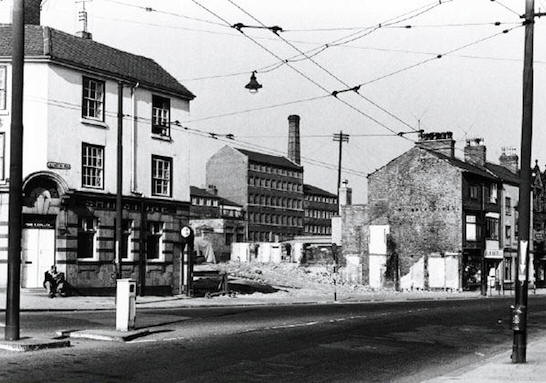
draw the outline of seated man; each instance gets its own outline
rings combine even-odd
[[[54,298],[57,293],[62,296],[66,296],[66,282],[64,278],[64,273],[58,272],[54,264],[47,272],[46,270],[43,285],[47,290],[50,298]]]

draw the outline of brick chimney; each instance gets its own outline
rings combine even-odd
[[[445,155],[449,157],[454,157],[455,153],[455,141],[453,138],[453,133],[449,131],[445,132],[441,132],[421,133],[419,137],[419,141],[416,142],[416,146],[421,148],[438,152]]]
[[[33,25],[40,25],[40,20],[41,4],[42,0],[25,0],[24,3],[25,14],[24,15],[24,23],[28,25],[28,24]]]
[[[480,166],[484,166],[486,162],[486,147],[484,144],[484,138],[474,138],[466,140],[466,145],[464,148],[464,156],[465,162],[475,165]]]
[[[218,190],[216,186],[214,185],[208,185],[207,187],[207,191],[211,194],[215,195],[216,197],[218,194]]]
[[[300,152],[300,127],[299,129],[300,117],[297,115],[290,115],[288,118],[289,124],[288,147],[288,158],[295,163],[299,165],[301,163]]]
[[[339,206],[345,206],[352,205],[352,188],[348,186],[348,180],[343,180],[342,185],[339,190]]]
[[[516,152],[516,148],[512,147],[503,147],[501,156],[499,158],[499,163],[514,173],[517,173],[519,166],[519,158]]]

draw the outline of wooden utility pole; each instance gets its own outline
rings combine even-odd
[[[534,9],[534,0],[526,0],[525,15],[525,36],[523,82],[523,102],[521,144],[521,163],[519,193],[519,240],[517,258],[517,267],[515,290],[515,304],[512,308],[513,344],[513,349],[511,358],[513,363],[526,363],[527,333],[527,316],[529,265],[530,231],[530,222],[531,164],[533,100],[533,39],[535,14]]]
[[[339,200],[340,194],[339,192],[341,184],[341,177],[342,155],[342,148],[343,142],[349,142],[349,134],[345,134],[341,131],[338,133],[334,133],[333,136],[333,141],[338,142],[339,142],[339,150],[338,167],[337,190],[337,196],[338,214],[340,214],[340,202]]]
[[[14,0],[12,30],[12,92],[10,142],[9,204],[8,249],[8,268],[7,283],[5,340],[20,340],[20,280],[22,221],[22,178],[23,146],[23,83],[24,61],[24,0]]]

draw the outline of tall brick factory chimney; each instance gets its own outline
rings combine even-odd
[[[438,132],[424,133],[420,134],[419,139],[420,140],[416,142],[416,146],[425,149],[441,153],[449,157],[454,157],[455,153],[455,141],[453,138],[453,133],[449,131],[445,132]]]
[[[464,148],[464,158],[465,162],[475,165],[480,166],[484,166],[486,162],[486,147],[484,144],[484,138],[474,138],[466,140],[466,145]]]
[[[519,166],[519,158],[516,152],[516,148],[512,147],[503,147],[501,156],[499,158],[499,163],[514,173],[517,173]]]
[[[295,163],[299,165],[301,163],[300,152],[300,127],[299,129],[300,117],[297,115],[290,115],[288,118],[289,124],[288,147],[288,158]]]

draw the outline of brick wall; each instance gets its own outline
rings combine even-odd
[[[400,276],[407,274],[414,263],[433,252],[457,252],[462,250],[462,176],[460,171],[446,160],[440,159],[427,151],[415,147],[395,159],[368,177],[368,200],[370,207],[370,214],[374,216],[385,216],[391,227],[390,232],[395,251],[399,254]]]
[[[248,160],[246,156],[229,146],[225,146],[208,159],[206,167],[206,181],[207,185],[214,185],[218,191],[218,195],[244,206],[248,204]]]

